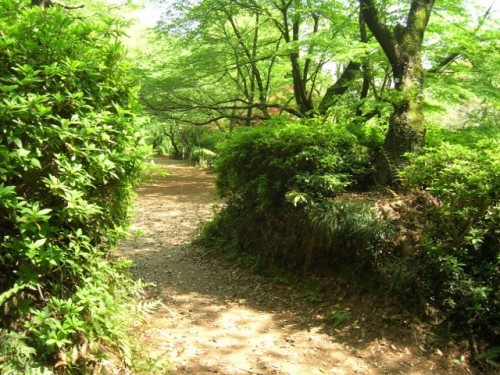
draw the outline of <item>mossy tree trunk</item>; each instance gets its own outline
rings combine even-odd
[[[404,163],[403,153],[415,151],[422,145],[425,137],[425,127],[422,104],[423,100],[423,69],[421,57],[421,52],[424,33],[427,26],[435,0],[413,0],[406,21],[406,25],[398,24],[391,28],[380,21],[379,12],[373,0],[360,0],[361,14],[364,20],[383,50],[391,65],[394,84],[397,93],[392,103],[394,108],[390,118],[389,127],[383,147],[376,160],[376,183],[382,185],[390,184],[395,173]]]

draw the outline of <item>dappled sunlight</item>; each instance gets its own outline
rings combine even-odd
[[[142,340],[154,358],[168,358],[173,361],[176,374],[214,374],[237,375],[241,374],[346,375],[358,374],[381,375],[467,374],[462,367],[450,367],[450,359],[443,351],[439,354],[424,352],[420,347],[422,337],[410,324],[400,321],[402,315],[392,316],[390,305],[370,295],[349,294],[346,287],[331,280],[325,293],[315,302],[302,290],[250,272],[215,256],[201,255],[190,242],[198,231],[201,223],[210,219],[216,205],[222,203],[214,198],[213,175],[174,160],[162,159],[158,162],[171,174],[148,183],[139,190],[133,230],[143,234],[126,240],[120,251],[134,262],[133,273],[136,277],[155,284],[147,288],[148,297],[161,301],[162,305],[149,319],[141,334]]]
[[[274,313],[252,308],[238,301],[219,301],[213,296],[192,292],[173,296],[166,295],[165,304],[179,312],[171,321],[170,327],[165,327],[163,334],[166,340],[172,342],[184,342],[186,348],[179,371],[185,370],[186,375],[192,367],[192,363],[199,363],[198,370],[218,368],[223,364],[226,373],[237,374],[241,371],[252,371],[256,373],[315,374],[328,373],[331,366],[337,365],[349,373],[363,368],[365,362],[353,356],[346,356],[345,349],[325,335],[297,329],[292,326],[283,327]]]
[[[422,353],[414,353],[405,346],[405,338],[401,336],[401,341],[387,339],[383,337],[355,342],[349,342],[333,334],[325,334],[325,323],[306,328],[302,323],[304,316],[269,311],[266,307],[259,308],[253,307],[258,301],[228,297],[217,293],[207,293],[208,289],[196,284],[193,291],[188,291],[188,282],[173,282],[164,286],[156,296],[162,299],[168,307],[177,312],[168,327],[164,328],[163,335],[167,341],[185,344],[186,351],[181,361],[180,373],[189,374],[195,368],[201,371],[207,371],[224,366],[226,373],[237,374],[241,371],[252,371],[259,374],[403,374],[423,375],[437,372],[437,365],[422,357]],[[414,346],[411,350],[420,350]],[[193,367],[193,362],[199,367]]]

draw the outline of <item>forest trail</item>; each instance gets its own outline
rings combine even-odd
[[[155,162],[167,170],[169,176],[156,178],[138,189],[133,227],[144,234],[126,241],[121,247],[121,253],[134,261],[133,276],[157,284],[148,288],[148,297],[161,300],[164,304],[154,314],[141,332],[144,348],[161,361],[172,359],[171,374],[276,375],[346,375],[359,374],[388,375],[471,374],[466,367],[452,364],[455,354],[428,347],[418,327],[404,320],[404,316],[394,316],[372,296],[351,295],[340,285],[330,285],[328,291],[315,284],[296,286],[286,285],[279,280],[261,277],[215,256],[202,255],[191,243],[202,222],[210,219],[214,211],[214,206],[222,203],[215,198],[212,174],[181,162],[160,157]]]

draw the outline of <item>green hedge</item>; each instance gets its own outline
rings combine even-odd
[[[206,226],[202,242],[211,247],[225,250],[237,256],[244,254],[253,266],[263,270],[300,272],[308,269],[325,267],[342,273],[354,284],[367,282],[384,287],[391,293],[405,299],[407,306],[423,306],[422,301],[434,308],[456,338],[469,338],[478,359],[494,360],[499,348],[494,346],[500,335],[500,141],[488,135],[499,133],[494,124],[462,129],[447,136],[456,144],[442,143],[437,147],[426,148],[417,155],[408,155],[408,166],[401,174],[403,187],[393,199],[383,194],[349,194],[362,187],[360,183],[369,169],[368,150],[361,146],[353,135],[337,126],[275,120],[272,125],[242,130],[219,149],[216,165],[218,192],[227,199],[227,204],[214,220]],[[386,216],[386,210],[392,210],[396,213],[392,217]]]
[[[412,260],[418,281],[415,285],[429,302],[443,311],[448,320],[454,324],[456,332],[492,343],[500,338],[500,143],[497,138],[487,139],[481,141],[476,139],[467,146],[463,145],[444,143],[438,147],[426,149],[420,156],[413,156],[411,163],[402,174],[406,186],[426,189],[436,202],[425,213],[427,222],[418,251]]]
[[[377,221],[370,209],[360,205],[352,205],[345,201],[332,202],[333,199],[346,191],[361,188],[359,182],[369,173],[369,150],[359,144],[356,137],[340,126],[320,123],[314,120],[296,122],[275,118],[270,124],[238,130],[232,138],[219,147],[215,167],[217,174],[216,184],[220,195],[227,198],[227,205],[214,221],[207,226],[202,240],[210,246],[224,248],[233,253],[243,253],[255,260],[255,265],[290,271],[301,271],[317,265],[330,265],[343,256],[351,256],[363,247],[369,246],[378,234],[378,228],[366,235],[359,235],[359,228],[364,227],[379,228]]]
[[[117,334],[109,314],[117,308],[120,283],[127,284],[119,262],[113,259],[110,251],[122,233],[128,217],[133,182],[137,181],[146,154],[134,121],[135,104],[133,83],[124,58],[124,51],[118,40],[119,32],[109,23],[79,19],[57,7],[42,10],[17,0],[0,0],[0,141],[0,355],[0,373],[28,373],[26,368],[50,370],[50,366],[57,364],[78,369],[77,363],[83,358],[82,345],[103,339],[112,342]]]
[[[248,207],[264,210],[282,207],[291,203],[296,204],[310,202],[344,192],[347,187],[355,188],[358,180],[367,173],[368,157],[368,150],[357,143],[356,137],[341,127],[328,124],[321,124],[314,121],[299,123],[275,120],[272,125],[240,129],[229,141],[222,144],[218,151],[216,166],[218,190],[221,196]]]

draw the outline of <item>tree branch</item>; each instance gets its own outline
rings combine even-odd
[[[436,65],[433,67],[427,70],[428,73],[441,73],[445,67],[454,62],[459,56],[460,58],[460,54],[456,52],[452,52],[454,53],[451,53],[442,60]]]
[[[380,45],[381,46],[391,65],[397,65],[398,61],[398,53],[395,39],[388,27],[379,20],[378,10],[376,8],[373,0],[360,0],[360,11],[365,22]]]
[[[361,66],[360,63],[351,61],[344,70],[342,74],[333,85],[328,88],[320,103],[318,107],[318,111],[321,115],[325,115],[328,109],[335,104],[337,98],[346,92],[350,84],[355,77]]]

